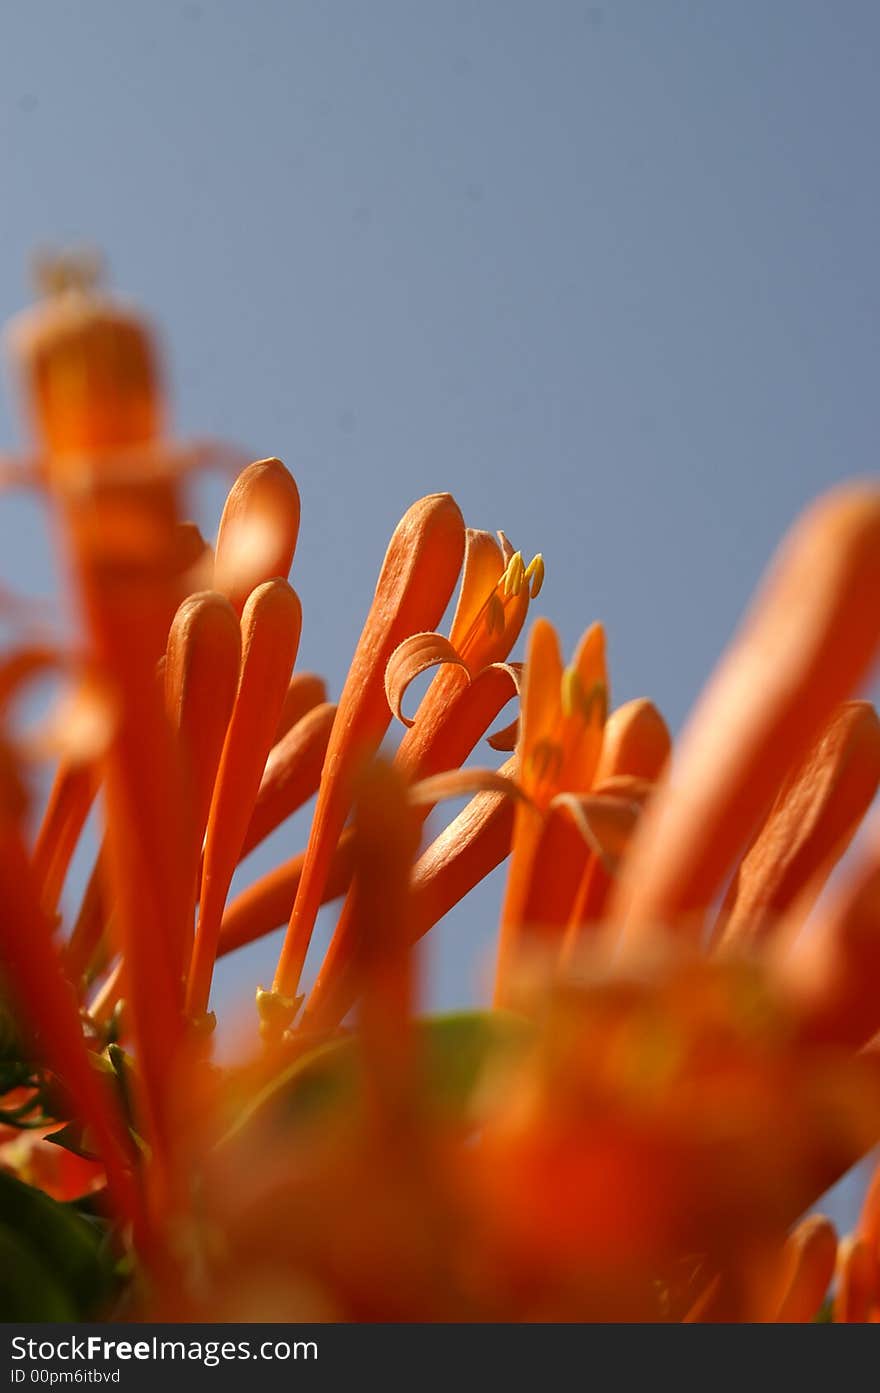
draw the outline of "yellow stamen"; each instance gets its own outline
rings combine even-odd
[[[505,620],[503,603],[496,592],[493,592],[486,605],[485,611],[486,623],[489,633],[493,634],[504,632]]]
[[[607,717],[608,699],[608,691],[606,685],[601,682],[596,682],[590,688],[586,696],[584,706],[584,720],[588,723],[593,723],[600,727],[604,726]]]
[[[302,995],[290,997],[274,990],[258,987],[256,994],[256,1004],[260,1022],[261,1035],[268,1040],[277,1038],[292,1025],[303,999]]]
[[[503,584],[505,598],[515,597],[520,593],[524,578],[525,570],[522,553],[517,550],[511,558],[501,578],[500,584]]]
[[[100,252],[93,248],[81,248],[59,253],[38,253],[33,259],[32,276],[37,292],[43,296],[55,296],[72,289],[85,292],[92,291],[102,282],[104,273],[103,259]]]
[[[561,746],[556,742],[549,739],[542,739],[536,743],[529,756],[530,768],[536,782],[541,783],[548,779],[552,779],[557,777],[562,766],[563,760],[563,752]]]
[[[580,675],[576,667],[570,666],[563,672],[561,684],[561,703],[564,716],[569,720],[576,715],[586,724],[593,722],[603,726],[607,713],[607,689],[604,683],[595,681],[585,693]]]
[[[563,672],[561,684],[561,699],[563,714],[567,719],[571,719],[576,712],[583,712],[585,696],[579,673],[575,667],[569,666]]]
[[[530,595],[532,600],[537,598],[543,586],[545,575],[545,566],[542,554],[538,553],[532,559],[525,569],[524,576],[525,581],[531,581]]]

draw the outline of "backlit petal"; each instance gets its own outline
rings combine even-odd
[[[375,751],[391,719],[384,688],[384,672],[391,654],[410,634],[435,628],[447,604],[461,566],[464,547],[464,525],[458,506],[449,494],[435,494],[421,500],[410,508],[392,536],[370,610],[340,697],[323,771],[305,864],[273,985],[282,996],[295,997],[333,853],[351,806],[353,776],[366,759]]]
[[[627,867],[617,912],[628,924],[632,942],[661,922],[698,935],[706,910],[731,865],[770,806],[787,771],[804,756],[837,704],[848,696],[867,671],[880,643],[880,490],[870,486],[848,486],[826,496],[809,510],[787,539],[743,627],[697,707],[682,738],[674,772],[646,815]]]

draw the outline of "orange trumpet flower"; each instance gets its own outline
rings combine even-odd
[[[527,566],[502,533],[498,542],[487,532],[467,529],[463,572],[458,601],[448,640],[437,633],[419,633],[405,640],[390,657],[385,672],[385,688],[390,708],[408,728],[395,758],[395,767],[412,783],[460,766],[508,700],[518,692],[519,672],[505,661],[521,630],[531,600],[540,592],[544,573],[543,558],[538,554]],[[303,1024],[329,1023],[323,999],[336,993],[336,981],[348,975],[354,946],[355,902],[350,894],[341,913],[313,989],[305,1005]],[[403,716],[402,705],[406,689],[415,677],[435,666],[439,668],[413,720]],[[505,748],[509,732],[501,732],[489,740],[496,749]],[[427,818],[433,803],[422,799],[420,819]]]
[[[608,701],[604,630],[595,624],[583,635],[571,667],[563,668],[557,634],[549,622],[540,618],[533,626],[526,659],[518,749],[519,783],[527,798],[517,806],[509,876],[501,923],[495,997],[496,1005],[508,1005],[516,993],[513,978],[523,950],[523,932],[528,921],[530,888],[536,884],[536,863],[542,837],[548,834],[551,816],[563,795],[589,793],[600,758]],[[568,826],[549,831],[549,836],[567,838]],[[569,888],[573,895],[577,880]],[[533,899],[530,911],[537,910]]]
[[[645,699],[609,711],[604,630],[593,624],[566,667],[550,620],[533,622],[524,667],[511,657],[544,575],[503,537],[468,528],[450,494],[431,494],[409,508],[393,535],[339,700],[314,673],[295,672],[304,618],[289,576],[301,525],[299,489],[279,459],[256,460],[236,475],[213,548],[181,513],[188,451],[169,440],[157,348],[142,319],[65,266],[47,300],[19,324],[12,341],[31,419],[37,482],[52,505],[82,629],[73,655],[22,641],[0,668],[0,1237],[42,1270],[17,1221],[36,1202],[42,1223],[72,1228],[98,1279],[86,1298],[45,1277],[56,1311],[87,1319],[125,1309],[141,1318],[510,1321],[875,1321],[880,1311],[880,1189],[874,1180],[857,1226],[844,1242],[812,1206],[880,1140],[880,843],[872,825],[837,874],[880,786],[880,722],[858,691],[880,643],[880,492],[865,483],[822,498],[796,527],[675,750],[661,714]],[[509,854],[493,1010],[420,1016],[419,940]],[[215,959],[288,922],[272,989],[256,993],[263,1031],[212,1052],[212,987]],[[19,736],[6,707],[24,679],[57,668],[75,673],[74,696],[37,739]],[[234,873],[257,844],[316,795],[306,848],[227,902]],[[70,924],[63,892],[95,796],[104,819],[95,868]],[[302,1012],[302,976],[319,905],[345,897]],[[56,760],[49,801],[30,844],[25,793],[30,762]],[[469,802],[422,848],[426,815],[450,795]],[[485,736],[494,750],[515,751],[498,770],[465,765]],[[379,748],[395,716],[406,728],[392,759]],[[411,682],[433,674],[413,715],[404,714]],[[461,577],[449,633],[435,631]],[[519,718],[490,735],[511,699]],[[40,1304],[38,1282],[15,1296]]]
[[[384,671],[391,654],[413,631],[434,625],[443,613],[462,563],[465,529],[457,505],[448,494],[435,494],[413,505],[397,527],[385,557],[372,605],[340,698],[323,770],[310,840],[273,986],[274,993],[287,1020],[293,1019],[301,972],[335,848],[351,806],[353,780],[359,767],[374,753],[391,719],[384,691]]]

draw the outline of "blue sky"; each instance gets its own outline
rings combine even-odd
[[[525,552],[544,551],[548,577],[539,607],[556,621],[569,648],[594,617],[606,621],[615,699],[650,694],[677,729],[725,643],[778,537],[809,498],[839,479],[876,470],[880,201],[875,173],[880,110],[880,7],[872,0],[614,0],[596,5],[570,0],[287,0],[62,4],[31,0],[5,9],[0,24],[0,318],[26,302],[28,258],[35,247],[88,241],[104,248],[115,285],[147,305],[165,334],[180,433],[212,433],[289,463],[303,494],[303,532],[293,575],[305,608],[301,664],[321,670],[338,692],[391,529],[410,501],[429,491],[451,489],[472,525],[504,529]],[[428,952],[433,1000],[447,1004],[477,995],[495,930],[498,879],[437,931]],[[8,499],[0,529],[0,582],[28,591],[44,591],[48,552],[33,503]],[[266,947],[220,972],[221,999],[250,994],[273,967]],[[256,868],[300,848],[302,824],[278,834]],[[21,439],[10,392],[0,400],[0,447]],[[213,527],[221,495],[213,485],[200,498],[202,522]]]

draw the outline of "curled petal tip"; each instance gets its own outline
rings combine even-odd
[[[396,719],[409,728],[415,723],[403,714],[402,705],[407,688],[415,678],[434,667],[449,664],[462,668],[469,681],[470,675],[466,664],[450,641],[439,634],[432,632],[413,635],[397,647],[388,662],[385,673],[385,690],[389,705]]]

